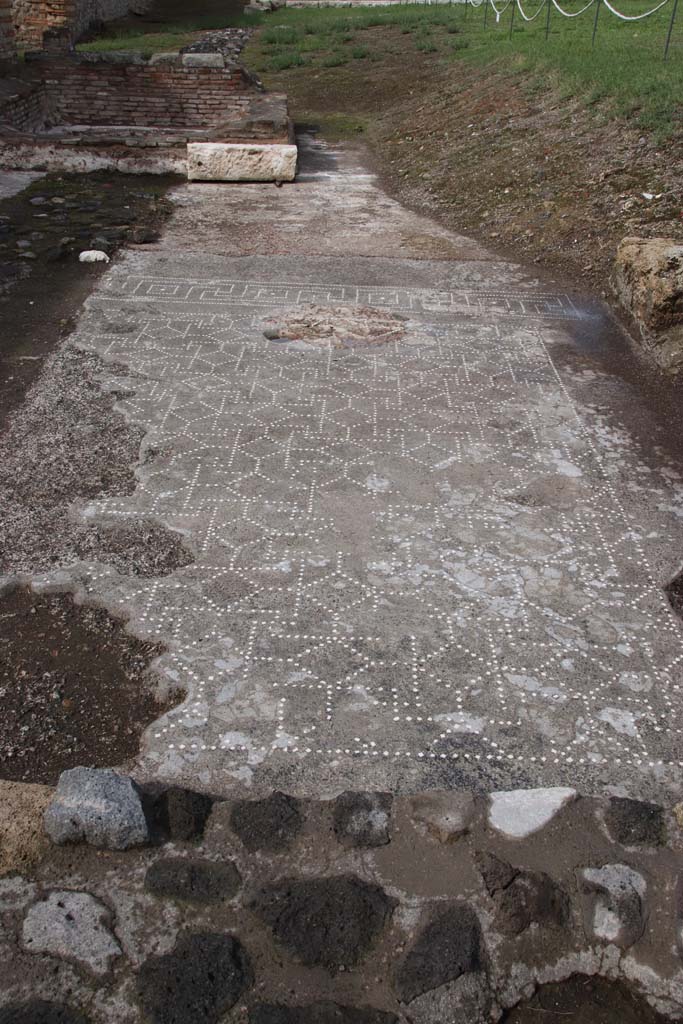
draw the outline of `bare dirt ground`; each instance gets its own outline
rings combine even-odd
[[[161,649],[127,635],[123,621],[112,618],[103,609],[77,606],[69,595],[36,596],[25,589],[17,589],[3,598],[0,607],[0,692],[4,706],[0,728],[0,759],[3,779],[54,784],[62,771],[80,765],[93,766],[120,764],[137,754],[140,730],[170,706],[156,702],[147,678],[147,667]]]
[[[0,351],[0,450],[0,576],[39,572],[68,563],[101,560],[132,576],[163,575],[193,559],[178,536],[155,522],[87,524],[71,514],[74,504],[101,495],[131,493],[143,435],[113,409],[120,392],[103,391],[98,382],[99,360],[62,346],[103,266],[79,264],[78,253],[90,247],[113,253],[126,241],[151,242],[171,209],[163,198],[170,181],[160,178],[95,174],[42,177],[21,193],[0,203],[0,313],[3,324]],[[0,778],[54,783],[62,770],[75,765],[121,763],[137,752],[141,730],[169,706],[157,703],[146,680],[146,668],[158,650],[129,636],[123,623],[99,609],[79,607],[68,597],[32,600],[24,590],[14,590],[0,600],[0,672],[4,711],[0,732]],[[43,371],[45,386],[38,394],[32,387]]]

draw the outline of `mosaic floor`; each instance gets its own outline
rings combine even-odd
[[[85,514],[101,517],[153,515],[186,535],[196,563],[159,580],[130,580],[102,566],[84,572],[85,588],[132,614],[132,627],[169,645],[158,667],[170,682],[188,689],[187,701],[149,730],[140,764],[144,774],[195,781],[221,791],[239,784],[319,792],[352,782],[401,788],[466,781],[484,786],[584,779],[588,787],[635,778],[671,780],[682,762],[679,697],[682,633],[648,567],[647,524],[631,515],[620,479],[629,468],[628,446],[602,434],[578,409],[549,351],[565,324],[583,315],[568,297],[517,288],[429,290],[430,264],[424,264],[414,287],[340,283],[333,274],[354,275],[336,260],[298,260],[296,281],[281,259],[261,260],[262,279],[239,279],[240,260],[212,259],[201,277],[195,260],[135,254],[108,273],[81,327],[79,342],[127,371],[122,411],[147,431],[136,494],[91,505]],[[264,321],[308,305],[368,305],[406,317],[403,339],[383,346],[345,349],[265,338]],[[378,274],[389,281],[417,275],[413,265],[386,260]]]

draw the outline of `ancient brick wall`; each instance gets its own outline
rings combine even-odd
[[[179,61],[172,63],[119,63],[105,60],[91,60],[84,56],[53,59],[42,58],[38,63],[45,83],[52,119],[58,123],[97,125],[164,126],[190,128],[211,128],[247,109],[255,88],[249,76],[239,67],[218,68],[186,67]]]
[[[16,92],[4,95],[0,101],[0,125],[6,125],[18,131],[27,132],[32,132],[42,127],[45,119],[45,93],[43,87],[38,83],[28,83],[16,82]]]
[[[12,15],[11,0],[0,0],[0,60],[6,60],[11,59],[16,55],[15,34]]]
[[[98,0],[10,0],[18,44],[24,49],[41,49],[43,33],[49,29],[68,27],[72,40],[77,40],[91,25],[126,15],[133,6],[137,12],[149,5],[146,0]]]

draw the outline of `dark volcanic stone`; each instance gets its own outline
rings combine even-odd
[[[114,251],[114,246],[111,240],[103,236],[98,235],[91,238],[89,242],[89,245],[91,249],[105,252],[106,254],[110,254]]]
[[[566,923],[569,917],[569,899],[562,889],[545,873],[537,873],[521,872],[504,892],[499,896],[496,924],[504,933],[518,935],[533,923],[561,926]]]
[[[477,862],[488,892],[494,901],[497,910],[496,925],[505,934],[520,934],[534,922],[551,925],[564,925],[569,917],[569,897],[551,877],[541,872],[534,873],[517,869],[490,853],[485,852],[477,854]]]
[[[22,1003],[15,1002],[0,1008],[0,1024],[89,1024],[90,1019],[79,1011],[60,1004],[39,1000],[33,1000]]]
[[[299,800],[280,792],[275,792],[270,796],[262,800],[254,801],[241,801],[235,804],[232,810],[230,821],[231,826],[247,849],[253,852],[260,850],[278,851],[286,848],[301,830],[303,823]]]
[[[277,940],[295,957],[306,965],[322,965],[331,970],[352,966],[362,958],[390,916],[396,903],[380,886],[367,883],[354,876],[339,876],[332,878],[302,880],[289,879],[261,890],[252,901],[251,907],[272,929]]]
[[[478,917],[472,908],[464,902],[457,902],[433,919],[423,930],[412,947],[401,960],[394,974],[394,987],[400,1000],[407,1003],[424,993],[457,979],[463,974],[481,970],[483,966],[483,954],[481,929]]]
[[[661,846],[666,840],[664,814],[660,805],[626,798],[616,797],[610,800],[605,815],[605,823],[613,840],[625,846]]]
[[[158,860],[148,868],[145,879],[145,888],[157,896],[200,903],[215,903],[230,899],[237,893],[241,884],[241,876],[232,861],[217,863],[178,857],[171,857]]]
[[[137,225],[132,230],[130,236],[131,241],[136,244],[149,244],[157,241],[160,237],[159,232],[150,227],[142,225]]]
[[[349,1007],[326,1001],[303,1006],[287,1006],[279,1004],[259,1004],[252,1008],[249,1017],[249,1024],[398,1024],[398,1019],[394,1014],[367,1007]]]
[[[513,881],[519,872],[510,865],[489,852],[479,852],[475,857],[486,888],[491,897],[508,887]]]
[[[335,833],[341,844],[358,847],[375,847],[388,844],[390,840],[389,825],[392,802],[392,794],[380,792],[345,792],[335,799],[333,817]]]
[[[238,940],[231,936],[207,933],[182,935],[172,953],[148,959],[140,968],[137,980],[138,999],[151,1024],[214,1024],[235,1004],[242,994],[254,982],[249,957]]]
[[[149,816],[152,829],[166,838],[177,840],[188,840],[202,836],[213,805],[212,799],[204,794],[178,787],[169,787],[152,800]]]

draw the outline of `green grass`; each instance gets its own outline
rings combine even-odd
[[[101,36],[93,41],[78,44],[77,50],[87,52],[107,52],[127,50],[151,54],[159,52],[176,51],[196,40],[203,32],[229,27],[255,27],[261,23],[262,16],[258,14],[250,15],[226,14],[189,18],[170,23],[163,32],[155,31],[142,31],[130,28],[119,28],[116,24],[105,26]],[[299,29],[292,33],[292,41],[299,39]]]
[[[683,10],[679,14],[667,63],[662,58],[673,0],[663,9],[642,22],[624,23],[601,8],[595,47],[591,47],[594,8],[574,19],[563,18],[552,9],[549,38],[545,40],[545,8],[531,24],[526,24],[517,11],[510,40],[510,7],[497,23],[490,6],[484,28],[484,9],[461,4],[436,6],[408,5],[376,9],[282,9],[268,15],[267,27],[247,52],[247,62],[258,71],[274,70],[281,50],[301,55],[297,74],[306,74],[308,68],[337,67],[341,62],[339,47],[340,34],[353,48],[361,46],[369,60],[390,59],[398,42],[408,52],[418,50],[443,67],[455,60],[508,68],[523,75],[530,89],[540,91],[551,86],[567,99],[577,98],[589,105],[602,103],[608,113],[634,119],[663,138],[683,128]],[[622,12],[635,15],[649,8],[651,0],[618,0]],[[528,15],[538,10],[538,0],[521,0]],[[565,9],[577,12],[586,0],[566,0]]]

